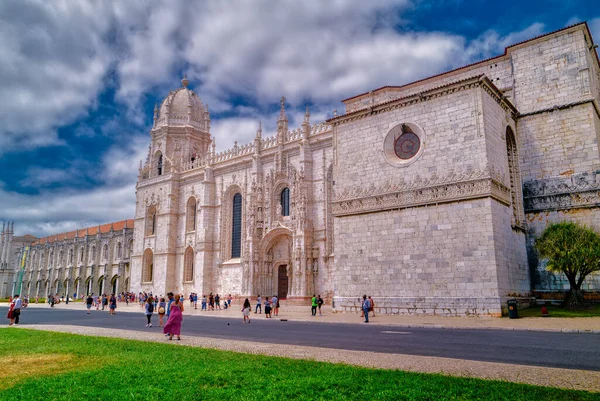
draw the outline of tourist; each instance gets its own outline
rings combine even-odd
[[[207,309],[207,299],[206,295],[203,295],[202,301],[201,304],[201,309],[202,311],[206,311]]]
[[[193,293],[190,293],[189,298],[190,303],[190,307],[194,306],[193,305]]]
[[[267,318],[271,318],[271,304],[268,298],[266,296],[265,298],[264,305],[265,317]]]
[[[197,309],[197,305],[198,297],[197,293],[194,293],[193,296],[193,301],[194,309]]]
[[[280,307],[279,298],[275,295],[274,295],[271,300],[271,302],[273,310],[273,314],[276,316],[278,316],[279,309]]]
[[[14,325],[17,325],[19,322],[22,305],[22,300],[19,295],[20,294],[16,294],[13,298],[14,307],[13,311],[14,321]]]
[[[15,320],[14,311],[15,303],[12,297],[10,297],[9,300],[10,301],[9,308],[7,316],[7,318],[11,320],[10,321],[9,326],[13,325]]]
[[[168,339],[171,340],[173,339],[173,335],[177,335],[177,340],[181,340],[180,336],[182,319],[182,313],[184,310],[183,302],[180,301],[180,296],[176,295],[172,303],[169,317],[167,322],[164,327],[163,332],[168,335]]]
[[[316,296],[313,294],[311,301],[311,312],[312,316],[316,316],[317,307],[318,305]]]
[[[368,297],[370,303],[369,312],[372,313],[372,317],[375,317],[375,314],[374,309],[375,305],[373,300],[371,296]]]
[[[324,301],[320,295],[318,295],[317,301],[319,316],[322,316],[322,312],[321,310],[322,306],[324,303]]]
[[[174,301],[174,297],[172,292],[170,292],[167,294],[168,300],[166,314],[167,318],[167,322],[169,320],[171,312],[171,307]],[[170,333],[166,332],[165,331],[165,335],[168,336],[169,336]]]
[[[164,296],[163,298],[160,298],[160,301],[158,305],[159,325],[159,327],[163,327],[163,319],[166,312],[166,304]]]
[[[86,302],[87,314],[89,314],[91,313],[91,309],[93,302],[93,297],[90,295],[87,296]]]
[[[153,304],[155,311],[157,308],[157,304],[158,306],[159,299],[158,295],[157,295],[153,297]]]
[[[215,304],[217,309],[221,310],[220,302],[220,298],[219,294],[216,294],[215,299]]]
[[[66,303],[68,306],[69,302],[70,294],[67,294],[66,299]]]
[[[255,314],[260,310],[259,314],[262,313],[262,299],[260,295],[258,295],[257,298],[257,303],[255,309]]]
[[[99,309],[98,296],[97,296],[93,294],[92,293],[93,305],[95,305],[97,311]]]
[[[209,296],[209,310],[214,310],[214,297],[212,293],[210,293]]]
[[[228,307],[231,307],[232,298],[231,294],[229,294],[227,300]]]
[[[369,322],[369,318],[368,315],[370,307],[370,302],[366,295],[363,295],[363,299],[362,308],[364,316],[364,322],[367,323]]]
[[[152,327],[151,319],[154,311],[154,308],[153,297],[148,297],[148,299],[145,305],[145,313],[147,320],[146,328],[147,327]]]
[[[250,302],[248,298],[246,298],[243,305],[242,312],[243,313],[244,323],[250,323],[250,311],[251,307]]]
[[[111,294],[109,301],[109,314],[114,315],[116,314],[117,303],[116,298],[114,294]]]
[[[105,308],[108,304],[108,298],[105,292],[102,296],[101,303],[102,301],[102,310],[105,310]]]

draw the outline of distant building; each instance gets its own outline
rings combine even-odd
[[[5,222],[2,227],[2,231],[0,237],[0,298],[7,298],[16,294],[14,284],[15,278],[15,274],[21,266],[21,261],[22,249],[38,239],[32,235],[19,236],[14,236],[14,222]]]
[[[115,293],[125,291],[129,288],[130,272],[130,257],[133,244],[133,219],[116,222],[54,235],[37,240],[31,244],[26,260],[26,266],[20,286],[20,292],[31,297],[45,297],[49,294],[57,294],[61,295]]]

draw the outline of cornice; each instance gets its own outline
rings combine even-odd
[[[586,208],[600,207],[600,183],[595,172],[578,174],[568,177],[554,177],[546,179],[528,181],[523,184],[524,203],[525,213],[531,213]]]
[[[441,97],[462,91],[477,88],[481,88],[487,93],[506,111],[510,112],[514,119],[518,113],[516,108],[509,102],[503,94],[491,81],[487,76],[481,74],[479,75],[445,85],[418,93],[377,104],[364,108],[327,120],[328,123],[334,126],[368,117],[374,115],[432,100]]]
[[[337,217],[399,209],[446,203],[490,197],[506,205],[510,205],[510,191],[506,186],[490,177],[478,179],[451,183],[419,189],[413,189],[357,198],[332,203],[332,214]]]

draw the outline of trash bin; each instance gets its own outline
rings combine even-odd
[[[512,299],[507,301],[508,307],[508,314],[510,319],[516,319],[519,317],[518,314],[518,309],[517,307],[518,303],[516,299]]]

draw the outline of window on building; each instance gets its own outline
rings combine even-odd
[[[117,243],[117,256],[119,259],[122,258],[122,245],[119,241],[119,243]]]
[[[73,264],[73,261],[74,253],[73,249],[70,249],[69,254],[69,264]]]
[[[282,216],[289,216],[290,213],[289,206],[290,191],[288,187],[287,187],[282,190],[280,196],[281,212]]]
[[[157,152],[156,155],[156,172],[158,176],[161,176],[163,173],[163,157],[161,152]]]
[[[106,260],[108,259],[108,246],[106,243],[103,248],[103,259]]]
[[[129,242],[129,256],[130,258],[133,253],[133,240],[132,238]]]
[[[516,140],[514,134],[511,128],[507,126],[506,136],[508,164],[510,180],[511,200],[513,211],[513,224],[521,226],[521,188],[518,167],[519,166]]]
[[[152,282],[153,276],[153,253],[151,249],[146,249],[143,256],[142,282],[147,283]]]
[[[94,245],[91,249],[90,256],[90,261],[92,261],[93,262],[95,258],[95,247]]]
[[[196,204],[197,206],[196,200],[194,197],[190,197],[187,203],[186,218],[186,231],[194,231],[196,228]]]
[[[83,262],[84,258],[84,249],[85,248],[81,247],[80,254],[80,262]]]
[[[232,219],[232,237],[231,258],[237,258],[241,257],[241,245],[242,211],[242,198],[241,194],[237,193],[233,196]]]
[[[183,280],[187,282],[189,282],[193,281],[194,273],[194,252],[192,247],[188,246],[185,252],[184,259],[184,276]]]
[[[156,224],[156,208],[157,207],[153,206],[147,209],[146,222],[146,236],[154,235],[155,234]]]

